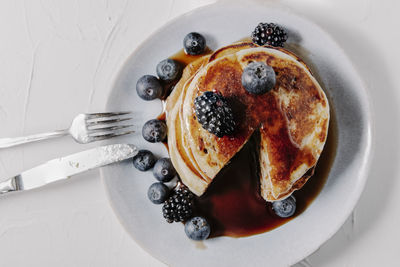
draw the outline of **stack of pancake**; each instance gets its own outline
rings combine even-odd
[[[184,69],[182,77],[167,100],[166,106],[168,133],[168,142],[170,157],[183,183],[194,193],[199,196],[203,194],[209,185],[219,172],[246,143],[255,132],[259,132],[260,195],[267,201],[274,201],[284,199],[294,191],[300,189],[312,175],[327,138],[329,121],[329,105],[325,94],[307,66],[295,55],[281,48],[260,47],[250,43],[243,42],[224,47],[209,55],[203,57],[190,64]],[[197,120],[194,108],[194,99],[206,91],[216,91],[226,98],[233,111],[236,125],[235,131],[232,135],[219,138],[205,130]],[[241,76],[244,68],[253,61],[261,61],[273,67],[276,74],[276,87],[271,91],[262,95],[255,95],[246,91],[241,83]]]

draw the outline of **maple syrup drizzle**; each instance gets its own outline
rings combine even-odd
[[[336,122],[331,114],[331,119],[328,137],[324,149],[316,166],[315,173],[301,189],[292,193],[296,199],[296,211],[295,215],[289,218],[281,218],[275,215],[271,207],[271,203],[266,202],[260,195],[257,147],[257,134],[252,138],[221,172],[214,179],[204,195],[199,198],[197,204],[198,209],[197,213],[208,219],[212,230],[211,237],[223,236],[240,237],[248,236],[269,231],[293,219],[297,216],[304,212],[321,191],[328,177],[331,166],[335,157],[337,144],[337,135]]]
[[[205,52],[199,55],[189,55],[184,52],[184,49],[179,50],[179,51],[170,57],[172,59],[177,61],[183,65],[184,67],[191,63],[192,62],[206,55],[213,53],[213,52],[210,48],[206,47]]]
[[[289,218],[281,218],[275,215],[271,208],[271,203],[266,202],[260,195],[258,154],[257,141],[259,137],[259,133],[254,134],[249,142],[236,154],[228,165],[224,167],[214,179],[205,193],[200,197],[196,199],[196,207],[195,214],[203,216],[207,219],[210,224],[212,231],[210,237],[224,236],[239,237],[244,237],[269,231],[293,219],[306,210],[306,209],[318,195],[322,189],[329,175],[329,172],[335,158],[338,139],[336,119],[335,115],[331,110],[331,115],[327,140],[324,149],[316,166],[314,175],[309,180],[301,189],[293,193],[296,199],[296,211],[295,215]],[[179,51],[169,58],[176,60],[181,63],[183,68],[192,62],[207,54],[213,53],[208,47],[206,53],[196,56],[187,55],[183,49]],[[176,83],[164,85],[168,90],[165,99]],[[166,117],[164,111],[157,119],[165,121]],[[168,149],[167,140],[164,143]]]

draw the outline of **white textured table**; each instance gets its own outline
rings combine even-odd
[[[124,61],[132,52],[150,33],[170,19],[199,6],[214,2],[213,0],[112,0],[80,0],[76,1],[60,0],[0,0],[0,137],[28,134],[67,127],[69,122],[77,113],[102,110],[113,79]],[[399,19],[400,2],[395,0],[374,1],[370,0],[281,0],[282,4],[312,19],[332,34],[353,61],[369,88],[370,96],[374,106],[375,126],[375,155],[366,189],[355,211],[339,232],[316,252],[297,266],[398,266],[399,252],[400,226],[400,181],[399,125],[400,89],[395,85],[400,84]],[[0,203],[0,266],[164,266],[140,248],[129,236],[119,223],[109,205],[98,172],[93,171],[64,183],[53,185],[37,191],[2,197]],[[94,145],[76,145],[69,137],[0,151],[0,176],[4,179],[52,158],[85,149]]]

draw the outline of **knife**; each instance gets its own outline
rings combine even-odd
[[[3,182],[0,183],[0,194],[16,191],[30,190],[57,181],[69,178],[69,177],[86,171],[124,160],[134,157],[137,153],[137,149],[134,145],[128,144],[113,144],[99,147],[52,160],[24,172]]]

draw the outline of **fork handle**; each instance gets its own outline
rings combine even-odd
[[[58,137],[65,136],[69,134],[68,130],[60,130],[52,132],[37,134],[22,137],[8,138],[0,138],[0,149],[2,148],[6,148],[15,146],[23,144],[30,143],[36,141]]]

